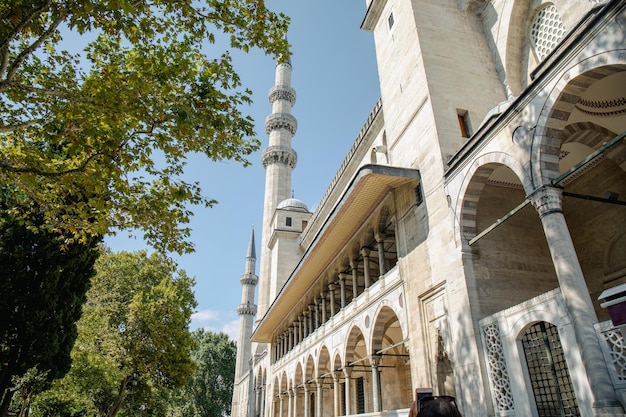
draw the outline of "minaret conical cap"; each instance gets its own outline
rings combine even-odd
[[[254,234],[254,225],[252,225],[252,228],[246,258],[255,259],[256,259],[255,243]]]

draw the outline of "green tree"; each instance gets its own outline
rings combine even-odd
[[[10,214],[10,209],[16,205],[12,188],[0,186],[0,269],[2,276],[0,283],[0,391],[0,415],[5,415],[15,393],[18,389],[23,400],[29,398],[35,388],[40,387],[66,374],[70,368],[70,354],[77,335],[75,322],[79,319],[91,278],[94,273],[94,263],[99,254],[98,246],[99,239],[93,237],[84,243],[64,243],[61,235],[49,232],[34,233],[31,229]],[[34,217],[34,226],[40,225],[43,219]]]
[[[254,135],[252,119],[241,111],[251,100],[251,92],[242,86],[229,54],[216,46],[216,37],[225,38],[230,47],[246,51],[255,47],[281,60],[288,54],[285,35],[288,19],[267,9],[262,0],[0,0],[0,182],[14,184],[22,191],[24,199],[42,209],[47,228],[71,232],[75,238],[105,234],[113,230],[140,229],[150,244],[162,250],[182,252],[192,250],[187,226],[193,205],[211,206],[215,201],[203,195],[197,182],[190,183],[181,179],[187,154],[202,153],[212,160],[233,159],[247,165],[247,155],[258,149],[260,143]],[[31,203],[12,208],[13,214],[25,219],[32,215]],[[64,37],[85,42],[84,50],[72,51]]]
[[[199,329],[193,332],[195,347],[192,353],[192,357],[195,364],[195,373],[184,388],[179,391],[174,400],[170,402],[170,416],[179,417],[219,417],[230,415],[234,381],[236,354],[236,346],[234,342],[229,340],[227,335],[223,333],[217,334]]]
[[[194,280],[169,259],[157,253],[149,255],[145,251],[104,254],[95,265],[97,271],[83,309],[83,315],[77,324],[79,332],[72,355],[73,365],[67,376],[56,383],[52,390],[41,395],[33,403],[33,415],[55,415],[60,409],[66,415],[86,414],[112,417],[118,415],[139,415],[141,410],[148,410],[149,415],[159,415],[159,391],[174,389],[184,385],[193,372],[193,363],[190,356],[193,340],[188,329],[193,309],[196,305],[193,290]]]

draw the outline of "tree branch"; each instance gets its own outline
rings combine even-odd
[[[29,46],[20,52],[8,69],[5,79],[0,84],[1,85],[11,81],[17,72],[22,63],[26,60],[26,58],[40,47],[44,41],[50,37],[56,30],[61,23],[67,18],[67,11],[61,11],[53,21],[48,29],[42,33],[42,35]]]
[[[31,13],[21,20],[18,25],[16,25],[12,33],[7,36],[0,45],[0,50],[2,55],[0,57],[0,75],[1,77],[4,73],[8,64],[9,46],[10,44],[16,37],[36,15],[39,15],[45,9],[50,7],[51,3],[51,0],[49,0],[40,6],[42,7],[33,9]]]
[[[34,174],[46,177],[57,177],[73,173],[78,172],[84,171],[88,164],[98,157],[105,154],[102,152],[96,152],[88,157],[81,165],[75,168],[55,172],[42,170],[38,168],[34,167],[19,167],[12,165],[5,160],[0,158],[0,168],[13,173],[27,173]]]
[[[39,119],[35,119],[37,120],[33,120],[13,125],[4,125],[0,126],[0,134],[3,133],[7,133],[28,128],[35,125],[42,121]]]

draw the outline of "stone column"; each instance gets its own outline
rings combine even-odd
[[[303,326],[303,315],[300,315],[299,324],[299,344],[304,339]]]
[[[287,413],[288,417],[296,417],[294,413],[293,415],[293,391],[292,389],[288,389],[287,391],[288,399],[288,411]]]
[[[305,383],[303,387],[304,389],[304,397],[303,401],[304,407],[304,417],[310,417],[310,396],[309,387],[308,383]]]
[[[333,382],[333,389],[334,411],[334,416],[336,417],[341,415],[341,395],[339,382],[340,380],[339,372],[332,372]]]
[[[322,319],[322,323],[324,323],[327,321],[326,312],[326,302],[325,293],[323,292],[321,293],[320,294],[321,305]]]
[[[298,405],[299,387],[294,387],[292,388],[293,394],[293,409],[292,414],[294,417],[298,417],[301,416],[298,409]]]
[[[338,276],[340,284],[340,291],[341,309],[345,308],[346,304],[346,284],[345,280],[346,278],[346,274],[342,273],[341,272]]]
[[[262,385],[261,388],[260,416],[260,417],[264,417],[265,415],[265,401],[266,389],[265,385]]]
[[[537,190],[529,197],[539,214],[547,241],[563,298],[568,310],[572,317],[572,322],[594,401],[593,408],[607,408],[619,406],[595,330],[593,325],[598,321],[593,305],[562,210],[562,190],[557,188],[544,186]]]
[[[314,300],[315,307],[314,305],[315,323],[315,327],[316,329],[320,327],[321,324],[319,318],[319,302],[316,297]]]
[[[310,333],[312,333],[317,329],[315,326],[315,317],[314,306],[315,305],[311,304],[308,306],[309,310],[310,324],[309,322]]]
[[[284,393],[280,393],[282,394],[279,394],[279,417],[286,417],[284,413]]]
[[[371,355],[372,379],[372,392],[373,412],[381,412],[382,408],[380,393],[380,378],[379,374],[378,367],[380,363],[380,356]]]
[[[287,334],[285,331],[282,336],[282,350],[281,357],[285,356],[287,352]]]
[[[358,273],[357,264],[355,260],[354,259],[350,259],[350,263],[352,278],[352,287],[353,299],[356,299],[358,296]]]
[[[294,347],[295,346],[294,339],[294,326],[292,325],[293,326],[289,326],[289,350],[291,351]]]
[[[304,338],[306,338],[307,337],[309,333],[308,328],[309,320],[309,316],[308,318],[309,313],[306,309],[303,314],[304,316],[304,320],[303,318],[304,324]]]
[[[316,381],[317,385],[316,400],[316,416],[314,417],[323,417],[323,379],[319,377]]]
[[[361,249],[361,255],[363,256],[364,268],[364,273],[365,289],[369,288],[371,282],[370,278],[369,259],[370,249],[365,247],[364,247],[362,248]]]
[[[330,317],[332,318],[335,314],[335,291],[337,287],[336,285],[331,283],[328,287],[329,288],[330,298]]]
[[[376,238],[378,251],[379,265],[379,274],[381,277],[385,275],[387,271],[386,262],[385,258],[384,243],[385,235],[383,234],[376,234]]]
[[[345,414],[346,416],[351,414],[351,395],[350,397],[351,388],[350,384],[351,378],[351,368],[347,367],[344,367],[343,370],[345,378]]]

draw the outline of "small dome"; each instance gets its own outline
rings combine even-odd
[[[295,209],[304,210],[308,212],[308,208],[305,203],[298,199],[294,198],[289,198],[285,200],[278,204],[277,209]]]

